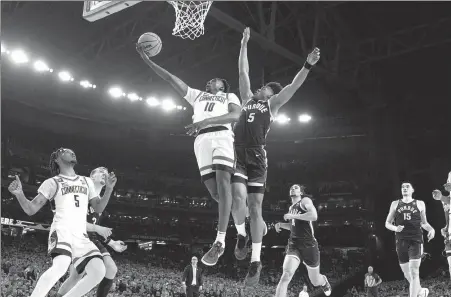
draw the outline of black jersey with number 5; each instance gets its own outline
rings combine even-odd
[[[396,208],[395,217],[395,225],[397,226],[401,225],[405,228],[400,232],[396,232],[396,238],[399,240],[409,240],[418,242],[423,243],[423,233],[421,227],[421,214],[419,209],[417,200],[413,200],[407,204],[400,199]]]
[[[235,137],[235,144],[239,146],[253,147],[258,146],[266,146],[266,137],[269,131],[272,118],[270,107],[268,101],[258,101],[254,99],[250,99],[242,108],[240,118],[234,129]]]

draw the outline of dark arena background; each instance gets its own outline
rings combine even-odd
[[[430,289],[430,296],[450,296],[451,288],[441,229],[446,225],[442,204],[431,197],[436,188],[449,195],[442,187],[451,169],[450,113],[451,107],[451,2],[238,2],[218,1],[213,3],[206,17],[204,34],[193,40],[172,36],[175,19],[174,8],[166,2],[150,1],[140,2],[95,21],[83,19],[83,2],[47,2],[1,1],[1,163],[2,297],[30,296],[38,278],[52,263],[46,252],[48,232],[53,215],[47,204],[34,216],[27,216],[8,188],[16,174],[20,176],[27,198],[35,197],[40,184],[50,176],[48,164],[51,152],[61,147],[74,149],[79,163],[75,168],[78,174],[88,176],[92,169],[103,166],[116,173],[118,180],[101,225],[113,228],[114,238],[123,240],[129,248],[122,254],[110,251],[118,269],[109,296],[184,296],[181,281],[184,269],[194,255],[200,258],[209,248],[216,233],[217,205],[201,182],[193,150],[194,138],[186,135],[184,127],[192,122],[193,109],[172,87],[143,63],[135,48],[139,35],[148,32],[156,33],[162,39],[162,51],[152,60],[192,86],[201,90],[212,77],[222,77],[228,80],[234,93],[238,95],[238,58],[243,29],[250,26],[249,56],[251,83],[256,90],[265,82],[274,81],[289,84],[314,46],[321,49],[321,59],[300,89],[280,111],[267,137],[268,173],[263,212],[269,231],[263,240],[262,256],[263,268],[259,285],[253,289],[242,286],[250,259],[238,262],[233,254],[237,234],[231,217],[225,253],[215,267],[202,266],[205,281],[199,296],[212,297],[273,297],[280,277],[289,232],[275,233],[274,224],[281,221],[291,203],[288,192],[293,183],[305,184],[319,213],[314,232],[321,250],[321,272],[327,276],[333,288],[332,296],[365,296],[364,276],[370,264],[383,281],[379,288],[379,297],[408,296],[408,285],[398,265],[394,233],[384,228],[391,201],[401,198],[401,182],[410,181],[415,189],[414,198],[425,201],[428,220],[436,232],[435,238],[424,244],[424,255],[420,273],[422,286]],[[297,296],[306,284],[309,296],[324,296],[321,290],[311,285],[302,264],[289,285],[288,296]],[[61,281],[48,294],[55,297]],[[95,288],[87,296],[95,296]]]

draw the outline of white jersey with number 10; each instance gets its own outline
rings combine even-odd
[[[233,93],[229,93],[219,92],[214,95],[201,90],[193,89],[188,87],[188,91],[185,98],[193,107],[194,111],[193,118],[193,123],[195,123],[206,119],[223,115],[227,114],[229,112],[228,105],[231,103],[241,106],[240,102],[237,96]],[[224,124],[218,126],[225,126],[232,131],[231,124]],[[210,127],[216,125],[211,125]]]

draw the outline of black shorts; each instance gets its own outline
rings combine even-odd
[[[231,182],[238,182],[242,183],[247,184],[248,187],[259,187],[264,190],[267,177],[267,155],[266,150],[262,147],[257,147],[247,148],[243,146],[235,146],[236,161],[235,166],[235,172]]]
[[[102,255],[102,257],[109,256],[111,256],[109,252],[103,243],[98,239],[94,237],[90,237],[91,240],[96,246],[99,250]]]
[[[296,258],[305,265],[312,268],[317,268],[320,264],[320,254],[318,244],[316,240],[293,239],[289,239],[286,248],[286,255],[291,256]]]
[[[423,244],[420,242],[412,240],[397,239],[396,242],[396,250],[398,255],[399,263],[402,264],[408,263],[411,260],[417,260],[422,258],[423,252]]]

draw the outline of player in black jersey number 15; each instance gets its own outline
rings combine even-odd
[[[117,252],[124,252],[128,247],[121,241],[115,241],[110,238],[111,233],[111,229],[97,225],[100,223],[101,213],[97,213],[91,207],[88,212],[87,230],[91,240],[97,247],[102,254],[104,264],[106,270],[104,279],[100,283],[97,289],[97,297],[106,297],[111,288],[117,272],[117,267],[109,252],[103,244],[107,245]],[[90,176],[94,183],[95,191],[100,194],[104,186],[110,187],[114,187],[116,180],[114,173],[109,174],[107,169],[103,167],[95,168],[91,173]],[[58,292],[58,296],[63,296],[73,288],[83,277],[85,273],[77,271],[71,264],[70,271],[70,275],[61,286]]]
[[[250,37],[250,29],[246,28],[243,33],[239,58],[239,88],[243,106],[239,120],[235,127],[235,139],[236,167],[232,182],[233,203],[232,208],[237,229],[239,234],[235,250],[235,255],[238,260],[242,260],[246,257],[248,237],[243,228],[246,214],[246,198],[248,203],[250,218],[250,228],[252,240],[252,251],[250,265],[245,281],[245,286],[253,286],[258,284],[262,267],[260,259],[262,241],[267,229],[262,216],[262,208],[267,172],[267,158],[265,148],[267,134],[271,123],[277,115],[279,109],[290,100],[306,79],[311,68],[319,61],[320,52],[317,47],[309,54],[303,67],[296,75],[291,83],[284,87],[276,82],[270,82],[253,94],[251,90],[249,75],[249,65],[247,55],[247,44]]]
[[[396,233],[396,250],[398,255],[399,263],[405,277],[409,283],[409,297],[427,297],[430,291],[426,288],[421,288],[419,272],[420,268],[421,260],[423,253],[423,233],[422,228],[428,232],[427,236],[429,241],[433,239],[435,235],[435,231],[431,225],[427,222],[425,205],[424,201],[413,199],[412,196],[414,189],[410,183],[406,182],[401,185],[402,199],[391,202],[390,210],[385,223],[386,228]]]
[[[317,220],[317,211],[310,198],[304,196],[303,198],[305,187],[295,184],[290,189],[290,195],[292,202],[288,213],[284,215],[284,220],[290,222],[284,223],[277,223],[275,227],[278,233],[283,229],[290,230],[290,235],[286,249],[286,254],[283,265],[283,273],[277,287],[275,297],[287,297],[287,288],[294,274],[302,261],[307,269],[309,278],[313,286],[317,287],[321,286],[326,296],[331,296],[331,287],[326,276],[320,274],[320,254],[317,241],[314,235],[314,231],[312,222]]]

